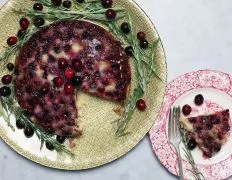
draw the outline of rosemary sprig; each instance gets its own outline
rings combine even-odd
[[[50,8],[46,9],[48,10],[40,11],[35,11],[32,9],[13,9],[14,12],[20,14],[31,17],[41,17],[48,20],[56,20],[75,19],[85,19],[99,21],[109,21],[105,16],[105,11],[106,13],[107,9],[98,8],[89,10],[91,9],[75,10],[65,10]],[[112,8],[112,9],[119,13],[118,14],[115,20],[117,20],[122,18],[125,16],[124,12],[123,14],[124,8],[116,7]]]
[[[3,117],[7,124],[12,130],[13,131],[15,131],[15,129],[13,125],[12,125],[10,121],[10,117],[11,113],[8,113],[9,111],[8,107],[4,102],[0,100],[0,103],[3,108],[1,108],[1,116]],[[12,103],[10,102],[9,102],[7,103]],[[5,112],[4,110],[5,108]]]
[[[146,85],[150,82],[151,74],[151,69],[146,72],[145,73],[144,67],[142,66],[142,62],[140,58],[138,53],[135,52],[137,52],[135,46],[134,46],[135,66],[137,81],[137,87],[134,91],[132,95],[130,96],[129,101],[125,104],[124,108],[124,112],[121,118],[113,122],[117,122],[117,125],[116,136],[121,137],[119,136],[123,136],[129,133],[130,132],[125,132],[135,110],[137,101],[142,98],[146,90]],[[157,46],[157,42],[155,42],[153,46]],[[152,56],[154,56],[154,53],[156,52],[153,52]],[[155,60],[154,59],[153,57],[151,61]],[[148,76],[146,76],[146,73],[148,74]],[[151,64],[154,64],[152,61]]]
[[[193,157],[192,154],[189,149],[187,145],[188,141],[188,136],[185,130],[180,125],[180,130],[181,140],[184,145],[184,148],[183,149],[185,153],[185,156],[187,160],[191,166],[191,169],[186,169],[191,172],[196,180],[205,180],[205,179],[204,175],[200,172],[196,165]]]
[[[158,44],[159,40],[159,39],[154,42],[150,50],[151,55],[150,56],[150,60],[148,64],[147,59],[139,45],[137,38],[133,31],[132,31],[130,36],[124,35],[120,32],[120,29],[118,25],[114,24],[110,24],[109,28],[114,28],[117,34],[121,34],[121,36],[124,36],[124,41],[125,41],[132,46],[133,50],[134,60],[134,65],[136,73],[137,85],[137,86],[127,102],[124,107],[124,112],[121,118],[121,119],[116,120],[117,124],[116,136],[120,137],[125,135],[129,133],[130,132],[125,132],[134,112],[135,112],[136,104],[137,101],[142,98],[146,91],[146,87],[154,73],[157,76],[155,72],[154,65],[155,67],[155,50]],[[132,29],[133,26],[132,21],[130,15],[128,15],[129,23]]]
[[[9,96],[11,97],[0,97],[0,102],[5,111],[8,115],[8,118],[11,114],[14,115],[17,120],[19,120],[24,123],[25,127],[29,127],[33,129],[38,138],[40,139],[41,143],[40,149],[42,149],[45,142],[51,143],[57,152],[63,152],[69,155],[74,155],[71,151],[66,148],[65,145],[61,144],[50,134],[45,131],[39,126],[31,121],[28,117],[26,113],[22,108],[18,106],[13,96]],[[10,122],[9,121],[10,126],[12,127],[14,126],[10,124]]]
[[[31,29],[26,30],[25,34],[20,38],[19,39],[17,44],[7,47],[3,53],[1,54],[0,55],[0,61],[3,60],[5,64],[12,56],[15,56],[19,49],[21,49],[24,44],[31,36],[35,31],[34,28],[29,28]],[[3,68],[5,68],[5,66],[0,67]]]
[[[145,93],[147,84],[149,83],[152,75],[154,75],[159,79],[160,79],[155,70],[155,49],[158,45],[159,39],[152,44],[148,51],[150,51],[150,56],[147,56],[147,54],[144,50],[140,48],[137,38],[133,31],[130,35],[126,35],[122,32],[120,27],[117,22],[120,18],[127,17],[132,30],[133,29],[131,17],[124,12],[124,8],[117,7],[111,8],[117,12],[117,17],[114,21],[110,21],[105,17],[105,13],[107,9],[102,8],[99,0],[85,0],[85,4],[81,5],[74,1],[73,9],[69,9],[62,7],[57,7],[53,6],[50,0],[35,0],[43,4],[47,8],[43,11],[35,11],[31,9],[27,10],[23,9],[14,9],[13,11],[17,13],[25,15],[33,18],[36,17],[41,17],[50,21],[54,21],[68,19],[86,19],[90,20],[99,21],[105,25],[108,26],[110,31],[111,31],[119,38],[123,41],[123,45],[126,46],[131,45],[133,48],[134,60],[134,64],[136,72],[137,86],[134,91],[130,96],[129,100],[124,106],[124,112],[121,119],[117,120],[117,128],[116,135],[119,136],[127,134],[125,131],[130,121],[135,110],[137,100],[143,97]],[[17,44],[17,46],[11,54],[15,54],[20,47],[22,46]],[[23,43],[26,41],[22,41],[22,45]],[[9,48],[15,48],[13,46]]]

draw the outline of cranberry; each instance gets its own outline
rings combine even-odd
[[[11,46],[17,43],[18,40],[16,36],[12,36],[7,39],[7,43],[10,47]]]
[[[188,118],[188,121],[191,123],[195,123],[196,122],[196,118],[192,117],[193,118]]]
[[[221,149],[221,145],[220,144],[216,144],[214,148],[215,153],[216,152],[219,152]]]
[[[29,27],[30,23],[28,19],[26,18],[21,18],[19,22],[21,28],[23,29],[27,29]]]
[[[105,78],[102,78],[101,81],[103,85],[107,86],[109,84],[109,80]]]
[[[5,97],[10,95],[11,93],[11,89],[9,88],[10,87],[4,86],[0,88],[0,95]]]
[[[197,126],[193,129],[198,133],[201,133],[199,132],[203,129],[202,128],[201,126]]]
[[[101,87],[96,90],[100,93],[104,93],[105,91],[106,90],[102,87]]]
[[[55,149],[53,145],[49,142],[46,142],[46,148],[51,151],[53,151]]]
[[[106,18],[110,20],[114,20],[116,18],[117,12],[116,11],[112,9],[108,9],[105,13]]]
[[[71,46],[68,44],[67,43],[64,47],[64,51],[67,52],[69,52],[71,50]]]
[[[12,76],[10,75],[4,75],[2,78],[2,83],[5,84],[10,84],[12,80]]]
[[[211,123],[214,124],[219,124],[220,122],[220,118],[219,117],[215,117],[211,119]]]
[[[68,65],[68,63],[66,59],[62,58],[58,60],[59,67],[63,69],[67,67]]]
[[[57,136],[56,139],[59,143],[63,144],[64,143],[66,138],[63,136]]]
[[[44,19],[40,17],[35,17],[37,18],[34,18],[33,22],[36,27],[39,27],[45,24],[45,20]]]
[[[68,94],[72,94],[74,92],[74,88],[72,84],[68,82],[67,82],[64,87],[65,93]]]
[[[81,78],[82,77],[74,76],[72,80],[72,84],[75,86],[79,86],[81,83]]]
[[[34,130],[30,127],[27,126],[24,130],[24,133],[27,138],[31,138],[34,134]]]
[[[112,7],[112,3],[113,4],[112,0],[102,0],[102,5],[104,8],[108,8]]]
[[[101,51],[102,49],[102,45],[98,44],[99,45],[95,46],[95,50],[97,51]]]
[[[72,4],[71,1],[67,0],[65,0],[63,3],[63,7],[68,8],[70,8]]]
[[[197,145],[196,141],[194,140],[196,139],[191,138],[188,143],[188,145],[187,143],[188,149],[193,150]]]
[[[62,4],[62,0],[51,0],[52,4],[55,6],[60,6]]]
[[[75,0],[79,3],[83,3],[85,1],[83,0]]]
[[[33,111],[32,106],[30,106],[30,104],[25,102],[21,102],[20,105],[25,111],[25,112],[29,114]]]
[[[144,111],[146,108],[146,103],[143,99],[139,99],[136,103],[137,108],[142,111]]]
[[[73,78],[74,74],[74,70],[72,68],[68,67],[65,71],[65,75],[66,79],[70,79],[69,80]]]
[[[224,128],[226,132],[227,130],[227,133],[230,129],[230,125],[228,124],[224,124]]]
[[[45,86],[41,88],[40,93],[44,95],[47,94],[50,90],[50,89],[49,85],[45,85]]]
[[[137,38],[141,41],[146,39],[146,34],[145,33],[140,31],[140,32],[137,33]]]
[[[72,64],[75,70],[77,71],[81,71],[84,67],[81,61],[79,60],[74,60]]]
[[[17,34],[17,35],[19,38],[23,36],[24,35],[26,31],[24,29],[20,29]]]
[[[61,87],[64,83],[64,79],[61,77],[55,77],[54,80],[53,80],[56,87]]]
[[[197,94],[199,95],[195,96],[194,103],[195,101],[195,104],[199,106],[203,104],[204,100],[204,98],[201,94]]]
[[[133,50],[132,46],[129,46],[125,48],[125,53],[129,56],[133,56]]]
[[[14,64],[12,63],[8,63],[7,65],[7,69],[10,71],[12,71],[14,68]]]
[[[211,123],[207,123],[206,125],[206,129],[209,130],[210,130],[214,127],[213,126]]]
[[[37,11],[42,11],[43,9],[43,5],[40,3],[36,3],[33,5],[33,9]]]
[[[54,48],[54,52],[58,54],[59,53],[61,52],[61,47],[59,45],[55,45]]]
[[[192,110],[191,106],[190,106],[186,104],[186,106],[185,104],[182,108],[182,113],[186,116],[190,114]]]
[[[25,125],[21,120],[17,120],[16,122],[16,126],[18,129],[22,129],[26,126]]]
[[[209,143],[209,144],[213,142],[213,140],[214,140],[212,136],[208,134],[207,134],[203,137],[205,138],[205,142]]]
[[[145,49],[146,48],[147,48],[149,44],[147,40],[145,39],[143,40],[141,40],[140,43],[140,47]]]
[[[206,158],[211,158],[212,156],[213,155],[209,152],[203,152],[203,156],[208,157]]]
[[[128,34],[129,33],[131,29],[129,23],[125,22],[124,21],[121,25],[121,29],[123,33]]]

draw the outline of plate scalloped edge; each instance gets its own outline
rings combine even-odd
[[[163,80],[162,85],[161,82],[155,84],[160,86],[157,90],[157,92],[153,93],[152,97],[156,97],[156,102],[152,103],[155,104],[154,108],[149,108],[152,109],[156,108],[155,113],[150,113],[150,118],[141,128],[139,132],[134,134],[129,141],[125,138],[119,141],[127,144],[123,148],[119,147],[115,148],[115,152],[111,152],[102,156],[94,159],[90,158],[90,161],[79,163],[77,162],[72,164],[68,164],[61,162],[52,161],[46,158],[47,157],[42,158],[37,156],[21,147],[21,146],[7,136],[4,129],[0,127],[0,136],[2,139],[4,141],[16,152],[21,155],[30,160],[45,166],[54,168],[70,170],[78,170],[92,168],[108,163],[117,159],[129,152],[133,148],[138,144],[143,137],[144,137],[151,127],[154,121],[154,116],[158,115],[161,106],[163,101],[163,97],[167,80],[167,69],[166,58],[162,43],[161,42],[157,54],[157,68]],[[155,27],[151,21],[138,4],[132,0],[127,1],[117,1],[116,4],[129,5],[128,8],[133,10],[133,17],[135,20],[135,22],[139,22],[143,19],[147,20],[144,22],[147,26],[148,34],[147,32],[148,37],[153,39],[159,37],[158,33]],[[14,1],[14,5],[21,2],[18,0],[9,0],[0,8],[2,12],[7,12],[6,9],[11,7]],[[10,31],[14,32],[15,28],[10,25],[6,31]],[[0,40],[5,42],[6,32]],[[135,28],[137,29],[141,28],[140,23]],[[28,5],[27,0],[23,6]],[[143,14],[143,18],[141,20],[141,14]],[[102,146],[98,149],[102,151]],[[15,21],[18,17],[14,17]],[[109,122],[109,126],[112,127],[110,123]]]
[[[150,141],[152,145],[153,150],[161,163],[170,172],[175,175],[179,174],[178,173],[178,163],[176,154],[173,150],[168,141],[166,133],[166,124],[168,117],[169,112],[171,107],[175,103],[176,99],[188,91],[199,88],[210,88],[218,90],[223,92],[227,94],[232,98],[232,75],[220,71],[207,69],[205,70],[201,70],[188,73],[178,77],[170,82],[167,86],[163,104],[159,115],[149,133]],[[201,164],[197,165],[198,167],[207,179],[222,179],[227,178],[232,175],[232,153],[229,157],[217,163],[209,165],[205,165]],[[191,169],[191,167],[184,159],[183,164],[185,174],[185,178],[192,176],[191,172],[186,169]]]

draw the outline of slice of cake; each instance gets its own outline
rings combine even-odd
[[[230,115],[229,110],[226,110],[219,112],[214,113],[216,114],[198,116],[196,117],[185,118],[181,119],[181,125],[187,132],[189,140],[188,147],[189,145],[189,149],[193,149],[195,144],[203,151],[203,155],[206,157],[210,158],[215,154],[221,150],[221,146],[226,142],[229,135],[230,125],[229,126]]]

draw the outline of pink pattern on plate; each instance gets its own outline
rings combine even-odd
[[[211,88],[216,89],[222,91],[226,93],[232,97],[232,76],[226,73],[221,72],[213,70],[201,70],[194,72],[188,73],[179,77],[171,82],[167,85],[166,92],[163,105],[161,109],[160,113],[154,125],[149,133],[153,149],[161,163],[173,174],[176,175],[178,174],[178,168],[177,157],[175,152],[172,148],[168,141],[166,133],[166,125],[170,109],[176,100],[183,94],[191,90],[199,88]],[[198,164],[198,168],[203,172],[206,179],[224,179],[232,175],[232,154],[227,158],[220,162],[208,165]],[[186,170],[192,168],[187,161],[183,161],[183,163],[185,178],[192,177],[192,173]],[[214,112],[223,109],[216,104],[206,101],[206,106]]]

